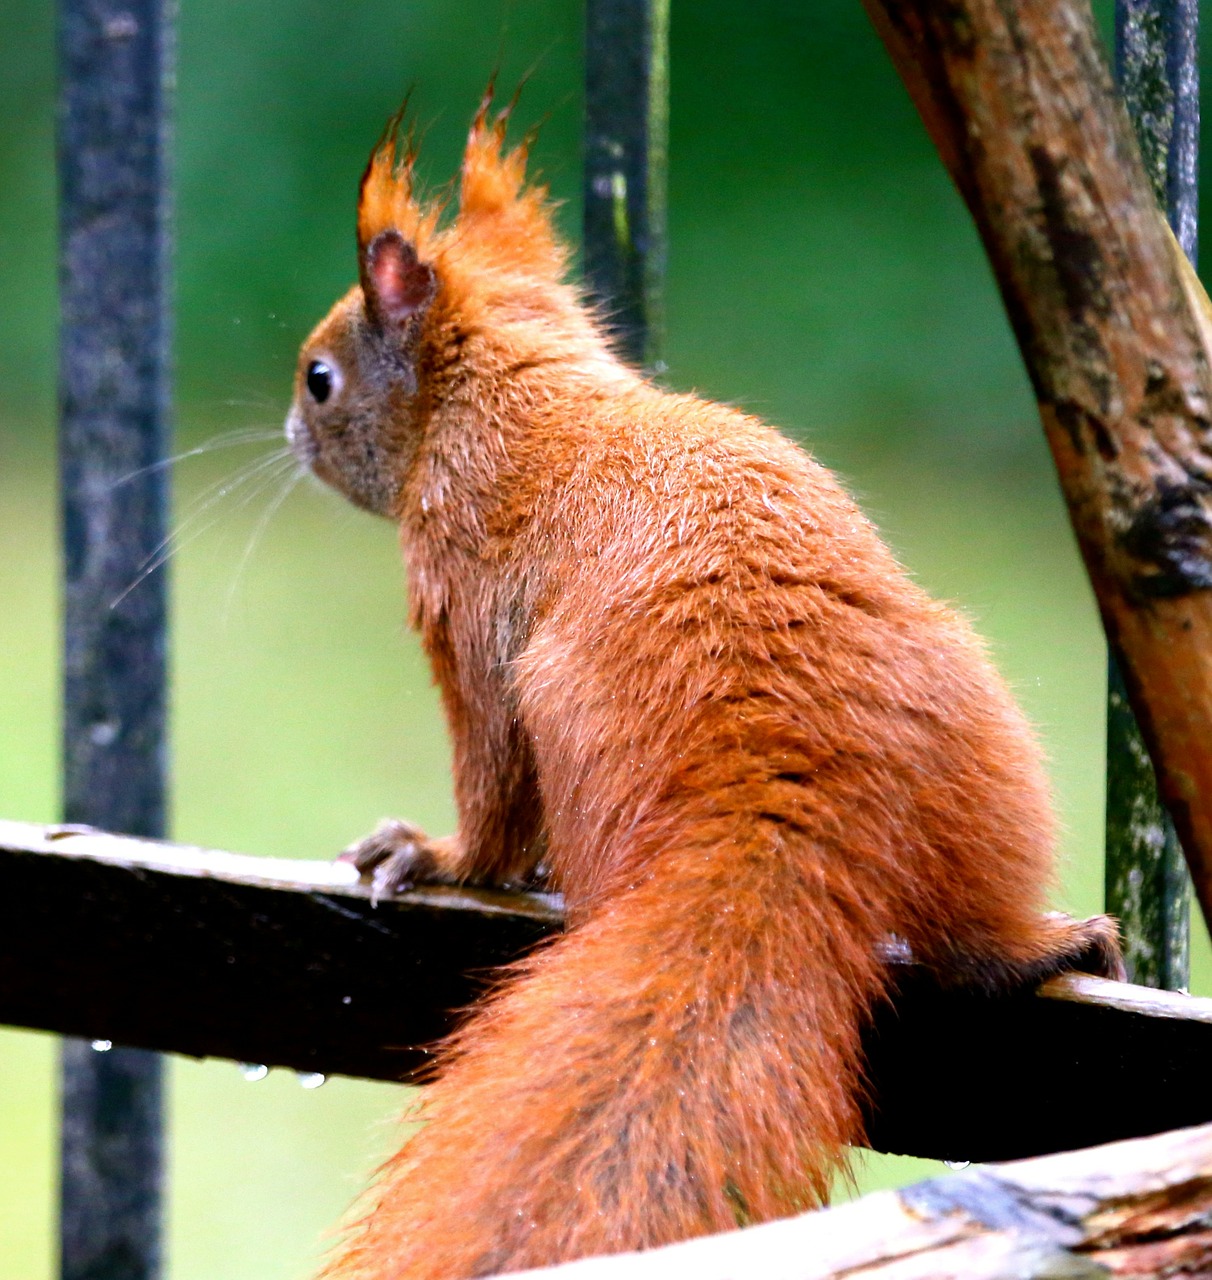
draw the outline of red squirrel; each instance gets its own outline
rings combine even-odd
[[[398,522],[415,624],[439,685],[453,745],[458,834],[434,841],[406,823],[386,823],[351,854],[384,893],[418,880],[505,885],[542,871],[566,900],[567,932],[520,964],[447,1045],[422,1104],[423,1125],[379,1174],[365,1213],[326,1270],[334,1280],[456,1280],[660,1244],[818,1206],[862,1131],[860,1032],[887,991],[886,942],[895,937],[941,982],[1006,987],[1074,966],[1117,973],[1115,925],[1043,914],[1054,849],[1048,788],[1034,737],[966,622],[913,584],[830,472],[774,429],[734,409],[662,390],[614,356],[605,326],[572,285],[545,189],[525,181],[526,144],[510,149],[488,94],[469,130],[455,217],[413,196],[413,145],[398,158],[398,116],[371,157],[361,184],[357,223],[359,280],[303,343],[286,433],[299,459],[359,506]]]

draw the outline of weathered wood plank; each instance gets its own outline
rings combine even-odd
[[[556,926],[558,915],[540,900],[514,900],[488,893],[424,888],[375,907],[350,868],[327,863],[303,864],[99,835],[45,836],[44,829],[0,822],[0,1022],[196,1056],[216,1056],[318,1072],[397,1080],[425,1065],[425,1046],[450,1029],[449,1012],[473,1001],[492,969],[514,957]]]
[[[873,1148],[961,1161],[1007,1160],[1141,1136],[1212,1120],[1212,1100],[1206,1084],[1212,1063],[1212,1001],[1071,974],[1051,981],[1038,991],[992,999],[975,992],[940,991],[911,970],[893,1012],[879,1019],[867,1045],[874,1103],[869,1132]]]
[[[642,1253],[584,1259],[553,1268],[516,1273],[517,1280],[723,1280],[759,1275],[765,1280],[1033,1280],[1081,1280],[1112,1276],[1212,1275],[1212,1125],[1194,1129],[1011,1164],[989,1166],[866,1197],[846,1205],[732,1233],[698,1239]]]
[[[432,1045],[505,963],[560,927],[559,901],[549,896],[426,887],[376,905],[348,867],[326,862],[293,862],[0,821],[0,1022],[197,1056],[217,1056],[314,1072],[399,1080],[424,1069]],[[872,1146],[957,1160],[1003,1159],[1090,1144],[1212,1120],[1212,1093],[1205,1087],[1212,1056],[1212,1002],[1073,975],[1051,981],[1038,992],[999,997],[936,989],[913,965],[896,965],[900,995],[868,1036]]]

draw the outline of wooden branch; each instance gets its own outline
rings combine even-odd
[[[1212,1275],[1212,1125],[1155,1137],[1017,1163],[973,1169],[892,1192],[877,1193],[840,1207],[727,1234],[708,1237],[645,1252],[584,1259],[553,1268],[516,1273],[516,1280],[732,1280],[742,1276],[761,1276],[765,1280],[934,1280],[1082,1280],[1110,1276]]]
[[[347,866],[251,857],[65,829],[0,821],[0,1022],[153,1049],[321,1072],[400,1080],[425,1067],[431,1047],[490,980],[491,972],[560,927],[558,900],[542,896],[421,887],[376,907]],[[881,1149],[954,1159],[1011,1158],[1211,1120],[1212,1002],[1076,976],[1055,979],[1036,993],[991,998],[974,992],[940,991],[914,965],[895,965],[896,1003],[878,1017],[867,1038],[871,1144]]]
[[[863,0],[982,234],[1037,396],[1040,413],[1099,606],[1185,851],[1205,916],[1212,921],[1212,392],[1202,291],[1167,230],[1103,61],[1087,0]]]

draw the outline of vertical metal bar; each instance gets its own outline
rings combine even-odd
[[[63,1042],[60,1213],[60,1274],[63,1280],[153,1280],[161,1274],[162,1104],[162,1061],[156,1053],[116,1047],[102,1054],[83,1041],[67,1040]]]
[[[665,260],[668,122],[668,0],[586,0],[586,107],[584,217],[584,267],[591,294],[610,320],[624,358],[656,371],[663,369],[659,357],[663,335],[663,283]]]
[[[1182,247],[1194,265],[1197,252],[1199,111],[1198,0],[1116,0],[1116,78],[1135,130],[1147,172]]]
[[[170,396],[169,241],[169,130],[173,16],[167,0],[59,0],[60,450],[64,568],[64,818],[138,835],[161,836],[166,828],[166,581],[162,572],[132,586],[166,533],[167,473],[153,466],[166,455]],[[71,1042],[64,1044],[61,1155],[61,1274],[64,1280],[152,1280],[161,1273],[161,1061],[150,1053]]]
[[[1106,895],[1107,909],[1120,918],[1127,970],[1131,981],[1155,987],[1185,988],[1189,979],[1190,881],[1174,828],[1160,801],[1153,769],[1128,701],[1121,673],[1111,658],[1108,681]],[[1197,251],[1199,84],[1197,46],[1198,0],[1116,0],[1116,74],[1153,186],[1184,251],[1194,264]]]

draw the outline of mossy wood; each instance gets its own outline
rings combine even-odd
[[[1086,0],[948,0],[864,0],[983,238],[1034,387],[1049,444],[1107,632],[1188,860],[1205,917],[1212,917],[1212,567],[1212,389],[1207,298],[1164,222],[1121,103],[1117,101]]]
[[[145,1048],[377,1079],[416,1078],[456,1015],[492,982],[493,971],[559,929],[559,901],[546,896],[426,887],[375,905],[347,866],[246,856],[66,829],[0,821],[0,1022]],[[881,1013],[868,1038],[872,1145],[888,1150],[963,1160],[1010,1158],[1075,1147],[1211,1120],[1212,1002],[1073,975],[1054,980],[1040,991],[998,996],[936,989],[912,964],[897,964],[895,1005]]]

